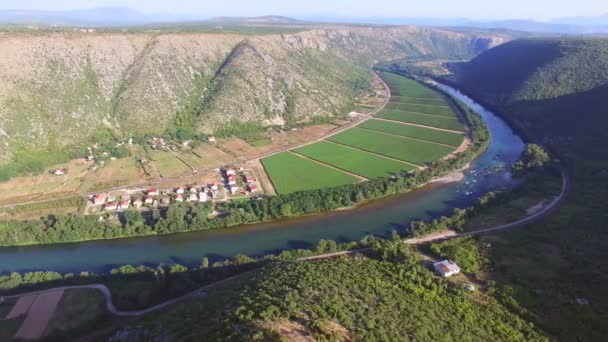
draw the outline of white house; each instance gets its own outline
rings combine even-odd
[[[458,265],[451,261],[447,260],[442,260],[444,261],[437,262],[433,264],[433,267],[436,273],[444,277],[449,277],[456,274],[460,273],[460,269]]]
[[[208,199],[208,197],[206,192],[199,192],[198,196],[199,200],[199,202],[206,202]]]
[[[236,194],[238,192],[239,188],[237,186],[234,186],[230,187],[230,190],[231,194]]]

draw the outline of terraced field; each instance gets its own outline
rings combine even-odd
[[[301,191],[333,187],[348,184],[352,184],[358,182],[357,178],[332,168],[299,156],[290,152],[284,152],[262,159],[262,163],[272,182],[277,192],[281,194],[291,193]]]
[[[452,152],[454,148],[432,143],[375,131],[359,128],[353,128],[327,139],[330,141],[386,156],[419,165],[423,165],[441,158]]]
[[[316,160],[364,177],[369,179],[376,178],[385,177],[391,174],[401,173],[415,169],[416,167],[410,164],[383,157],[370,153],[340,145],[324,141],[293,150],[297,153]]]
[[[388,110],[383,110],[375,116],[383,119],[415,124],[462,132],[464,131],[464,125],[455,117],[449,117],[433,115],[420,114]]]
[[[434,142],[448,145],[456,147],[460,146],[464,138],[463,133],[456,133],[438,130],[436,129],[428,128],[396,123],[382,120],[372,119],[360,124],[358,127],[402,136]]]

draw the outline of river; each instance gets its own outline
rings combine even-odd
[[[439,85],[444,90],[471,107],[483,117],[491,133],[492,137],[488,150],[474,162],[466,172],[463,182],[446,184],[431,184],[412,192],[375,201],[353,210],[347,210],[283,221],[207,231],[171,235],[53,245],[0,248],[0,274],[15,271],[50,270],[64,273],[85,271],[94,272],[103,272],[122,264],[155,266],[161,263],[180,263],[186,265],[199,264],[202,257],[206,256],[213,260],[233,256],[240,253],[255,256],[296,248],[309,248],[321,239],[344,241],[359,240],[369,234],[385,235],[394,229],[403,229],[414,219],[427,219],[451,212],[453,208],[469,205],[486,192],[500,188],[507,188],[515,184],[508,171],[500,170],[501,166],[510,165],[517,160],[524,146],[523,142],[503,120],[451,87]]]

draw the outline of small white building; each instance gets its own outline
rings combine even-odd
[[[231,194],[236,194],[238,192],[239,188],[237,186],[234,186],[230,187],[230,190]]]
[[[233,168],[229,168],[225,170],[225,172],[227,176],[236,175],[236,173],[234,169]]]
[[[460,273],[460,269],[458,265],[455,263],[451,261],[447,260],[442,260],[444,261],[437,262],[433,264],[433,267],[436,273],[444,277],[449,277],[456,274]]]
[[[206,202],[208,200],[208,196],[206,192],[199,192],[198,196],[199,202]]]
[[[188,201],[191,202],[196,202],[198,201],[198,197],[196,193],[191,193],[188,197]]]

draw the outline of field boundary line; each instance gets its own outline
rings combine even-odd
[[[459,131],[453,130],[437,127],[431,126],[412,123],[393,120],[377,117],[373,119],[378,120],[385,121],[397,124],[401,124],[406,125],[418,127],[431,129],[439,131],[443,131],[451,133],[456,133],[464,135],[466,135],[466,131]]]
[[[436,101],[444,103],[446,102],[441,98],[440,97],[436,98],[430,98],[418,97],[406,96],[402,96],[396,95],[398,96],[394,96],[391,98],[402,98],[411,99],[428,100]]]
[[[430,116],[435,117],[455,118],[458,119],[458,117],[455,112],[454,115],[449,116],[447,115],[441,115],[424,113],[412,111],[407,111],[396,109],[385,108],[386,111],[395,111],[407,113]]]
[[[407,164],[409,164],[417,168],[424,168],[424,166],[422,165],[416,164],[412,162],[402,160],[391,157],[374,152],[359,148],[341,143],[329,140],[326,140],[331,143],[349,148],[363,152],[386,158],[389,159]]]
[[[441,143],[412,137],[408,136],[399,135],[394,133],[387,132],[379,130],[362,127],[358,127],[358,128],[367,130],[375,132],[382,133],[390,135],[397,137],[409,139],[418,141],[423,142],[425,142],[442,146],[453,148],[455,149],[459,147],[462,143],[462,142],[457,146],[449,145]]]
[[[400,104],[406,104],[418,106],[436,107],[439,108],[446,108],[450,109],[452,108],[448,105],[439,105],[427,104],[423,104],[408,102],[403,102],[389,101],[389,103]]]
[[[311,161],[320,165],[323,166],[336,170],[349,175],[358,179],[362,182],[367,181],[369,181],[369,179],[360,175],[357,174],[327,163],[318,160],[298,153],[292,150],[291,150],[287,152],[295,155],[303,159]]]

